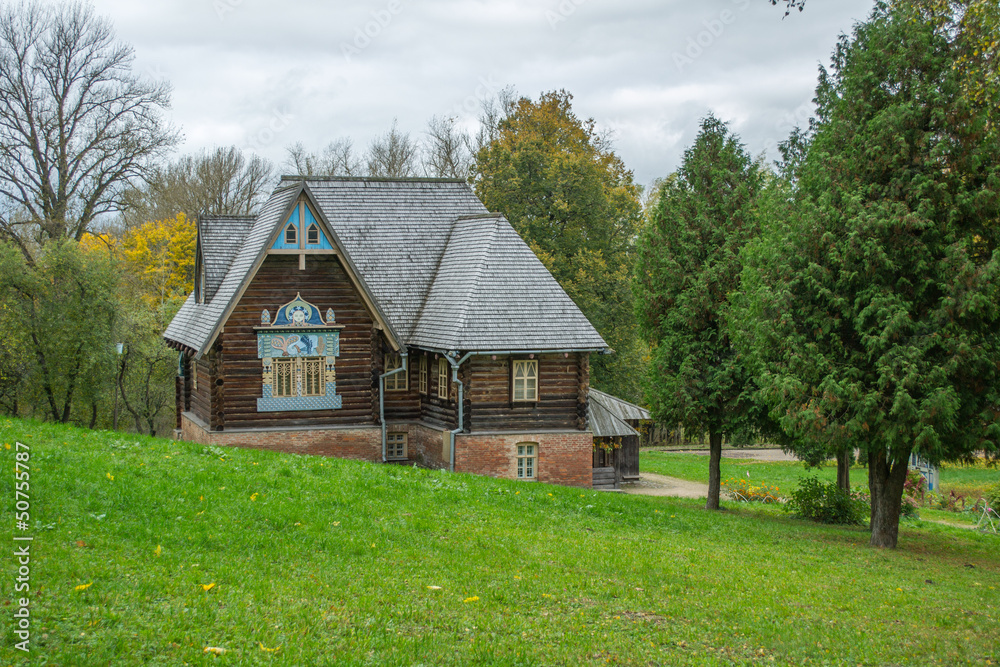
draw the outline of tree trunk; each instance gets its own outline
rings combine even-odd
[[[840,489],[850,491],[850,468],[853,457],[853,450],[849,449],[845,449],[837,452],[837,484]]]
[[[896,453],[895,461],[889,461],[885,449],[869,452],[869,488],[871,496],[870,546],[882,548],[893,548],[897,547],[899,522],[903,490],[908,466],[909,451]]]
[[[98,409],[96,400],[91,400],[91,417],[89,427],[92,431],[95,428],[97,420],[98,413]]]
[[[722,434],[710,429],[709,436],[710,457],[709,464],[709,488],[706,509],[713,510],[718,510],[720,506],[721,471],[720,469],[722,445]]]

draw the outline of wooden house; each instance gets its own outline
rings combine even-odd
[[[195,288],[164,334],[165,340],[182,354],[177,385],[177,434],[185,440],[384,461],[400,461],[488,475],[591,487],[594,439],[588,427],[589,355],[609,352],[606,343],[502,215],[488,212],[465,181],[446,179],[307,178],[285,177],[255,218],[202,216],[198,222]]]

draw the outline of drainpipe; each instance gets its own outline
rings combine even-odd
[[[469,352],[457,362],[455,359],[459,354],[456,352],[444,355],[452,366],[452,381],[458,384],[458,421],[457,428],[450,432],[450,471],[455,473],[456,441],[456,435],[464,430],[464,384],[458,378],[458,373],[459,367],[475,353]]]
[[[387,430],[384,413],[384,405],[385,377],[407,371],[408,367],[408,353],[404,350],[400,350],[401,362],[401,367],[385,373],[382,373],[379,377],[379,405],[381,428],[382,462],[387,462]]]

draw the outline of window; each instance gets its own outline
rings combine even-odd
[[[537,386],[538,374],[538,364],[537,360],[514,360],[513,365],[513,401],[517,402],[538,401],[538,390]]]
[[[387,459],[392,460],[407,459],[407,433],[390,433],[386,435],[387,441]]]
[[[422,394],[428,394],[428,362],[426,354],[420,356],[419,367],[419,392]]]
[[[447,400],[449,387],[448,380],[448,362],[444,357],[438,359],[438,387],[437,392],[439,398]]]
[[[294,359],[275,359],[273,362],[274,384],[274,395],[281,397],[293,396],[297,393],[295,389],[294,376]]]
[[[313,396],[324,396],[326,392],[324,372],[325,368],[325,362],[323,358],[315,357],[307,358],[277,358],[272,361],[273,385],[273,396],[278,397]]]
[[[289,224],[285,230],[285,244],[290,245],[297,245],[297,230],[294,224]]]
[[[519,443],[517,446],[517,479],[535,479],[537,457],[536,452],[537,445],[532,443]]]
[[[314,224],[310,224],[307,230],[307,244],[319,244],[319,231],[318,227]]]
[[[385,389],[388,391],[404,391],[408,389],[407,376],[407,372],[401,372],[393,375],[389,375],[385,377]],[[386,373],[401,367],[401,355],[397,353],[391,353],[386,356],[385,368],[386,366]]]

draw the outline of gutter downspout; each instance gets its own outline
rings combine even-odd
[[[401,367],[385,373],[380,374],[379,379],[379,409],[381,428],[382,462],[387,463],[387,430],[384,413],[384,405],[385,377],[408,371],[408,352],[400,350],[401,362]]]
[[[456,435],[464,430],[464,384],[458,378],[458,370],[462,363],[463,363],[476,353],[469,351],[466,355],[456,362],[454,357],[457,357],[457,352],[444,355],[452,366],[452,381],[458,384],[458,427],[450,432],[450,472],[455,472],[456,442]]]

